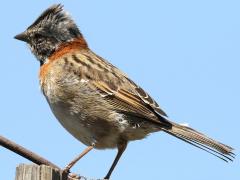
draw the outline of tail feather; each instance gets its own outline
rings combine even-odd
[[[197,131],[189,127],[181,125],[171,122],[172,123],[172,127],[168,129],[163,128],[162,130],[167,133],[172,135],[188,143],[205,151],[227,162],[229,161],[233,161],[235,154],[231,151],[233,151],[233,148],[231,147],[216,141]]]

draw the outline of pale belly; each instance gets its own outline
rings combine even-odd
[[[71,134],[76,138],[86,145],[88,146],[93,144],[94,142],[95,144],[95,139],[93,133],[87,129],[88,125],[88,124],[83,122],[80,117],[77,118],[76,115],[72,115],[67,112],[68,111],[61,107],[63,106],[58,106],[58,104],[50,104],[50,106],[54,114],[63,127]],[[80,116],[82,115],[78,115]]]
[[[116,148],[118,143],[118,141],[120,134],[118,127],[114,126],[111,126],[108,121],[101,122],[102,120],[100,119],[95,121],[90,119],[92,117],[86,117],[86,115],[85,114],[77,113],[70,113],[69,108],[64,105],[57,103],[55,104],[50,104],[50,106],[54,114],[63,127],[71,134],[77,139],[87,146],[93,145],[97,148],[101,149],[110,148]]]
[[[100,118],[98,119],[94,119],[88,116],[83,113],[69,113],[69,107],[66,105],[58,103],[54,104],[50,104],[51,109],[58,120],[65,129],[77,139],[87,146],[94,145],[96,149],[116,148],[118,144],[120,139],[124,138],[128,141],[137,140],[145,138],[148,134],[152,132],[159,131],[159,129],[148,125],[140,124],[131,124],[121,115],[115,114],[111,115],[116,117],[110,117],[104,120]]]
[[[99,149],[112,148],[116,148],[121,140],[124,139],[128,142],[129,141],[142,139],[152,132],[159,131],[159,128],[145,120],[134,117],[120,113],[115,111],[113,106],[106,101],[96,92],[90,89],[86,84],[82,83],[80,84],[78,83],[76,87],[72,86],[68,89],[56,88],[52,88],[51,83],[44,87],[44,92],[45,96],[50,106],[52,111],[58,120],[67,131],[84,144],[88,146],[93,145]]]

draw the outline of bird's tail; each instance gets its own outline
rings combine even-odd
[[[231,147],[216,141],[197,131],[187,126],[171,122],[172,126],[171,128],[163,128],[162,130],[167,133],[176,137],[186,142],[203,150],[227,162],[229,161],[233,161],[235,154],[231,151],[233,151],[233,148]]]

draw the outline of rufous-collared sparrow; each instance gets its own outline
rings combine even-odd
[[[27,42],[32,52],[40,62],[40,69],[39,78],[42,91],[48,102],[52,111],[61,124],[76,138],[88,147],[78,158],[67,166],[66,170],[69,170],[75,162],[92,149],[118,148],[118,153],[112,165],[105,178],[109,179],[112,172],[122,154],[126,148],[129,141],[144,139],[148,134],[159,131],[163,131],[197,147],[209,152],[226,161],[231,160],[234,155],[231,147],[218,142],[195,130],[189,127],[172,122],[168,119],[166,114],[161,110],[156,102],[140,87],[127,77],[127,75],[98,55],[91,51],[77,26],[71,18],[63,9],[62,5],[53,5],[43,12],[29,28],[14,38]]]

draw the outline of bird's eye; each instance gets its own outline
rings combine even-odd
[[[35,43],[40,44],[44,41],[44,39],[43,35],[39,34],[35,34],[33,39]]]
[[[41,39],[43,36],[42,35],[37,33],[37,34],[34,35],[34,38],[37,39]]]

